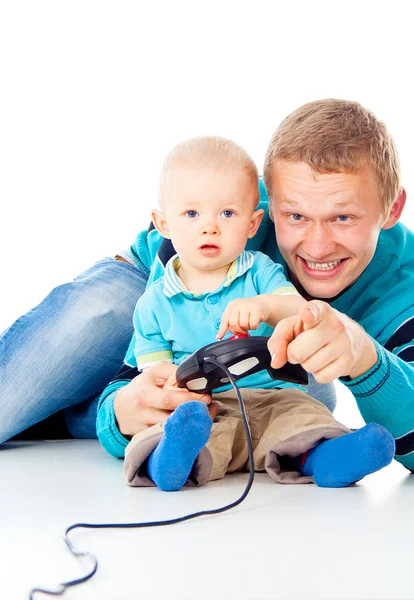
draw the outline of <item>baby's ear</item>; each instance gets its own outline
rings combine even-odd
[[[264,214],[264,210],[263,209],[259,209],[253,213],[251,220],[248,237],[251,238],[255,235],[259,227]]]
[[[170,239],[170,235],[164,211],[160,210],[152,210],[151,215],[153,223],[158,232],[164,237]]]

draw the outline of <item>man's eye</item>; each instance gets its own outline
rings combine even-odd
[[[302,215],[298,214],[299,213],[295,213],[291,215],[291,216],[294,221],[299,221],[303,218]]]
[[[227,218],[231,218],[229,217],[233,216],[234,212],[231,210],[224,210],[223,212],[222,210],[222,215]]]
[[[347,215],[339,215],[338,218],[339,221],[342,222],[347,222],[349,220],[349,216]]]
[[[194,218],[199,215],[198,214],[197,211],[191,210],[187,211],[186,211],[185,215],[189,217],[190,218]]]

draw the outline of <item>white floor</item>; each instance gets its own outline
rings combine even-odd
[[[354,487],[334,490],[320,489],[313,485],[285,486],[275,484],[265,475],[257,475],[251,492],[242,504],[229,512],[167,527],[135,530],[78,530],[70,536],[79,549],[92,551],[99,559],[99,570],[91,581],[68,590],[63,597],[69,600],[167,599],[234,600],[312,599],[322,600],[369,599],[414,599],[413,555],[414,523],[413,505],[414,477],[396,462],[380,472],[370,476]],[[105,453],[96,441],[72,440],[52,442],[13,442],[0,448],[0,478],[2,489],[0,500],[0,598],[6,600],[27,598],[30,588],[37,586],[54,587],[60,581],[80,577],[86,571],[69,552],[62,539],[63,530],[73,522],[118,522],[160,520],[230,503],[242,493],[248,475],[238,474],[198,489],[186,489],[177,493],[164,493],[154,488],[129,488],[124,483],[122,464]]]

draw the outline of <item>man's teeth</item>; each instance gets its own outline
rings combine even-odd
[[[305,261],[309,268],[316,270],[331,270],[333,269],[340,264],[341,260],[338,260],[334,262],[322,263],[314,263],[309,261]]]

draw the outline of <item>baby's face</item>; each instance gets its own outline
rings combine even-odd
[[[243,171],[230,170],[196,172],[187,168],[178,168],[169,175],[163,199],[163,208],[168,226],[169,234],[182,263],[186,263],[199,270],[215,270],[230,264],[241,254],[249,237],[253,237],[260,223],[262,211],[255,211],[257,196],[257,188]]]

